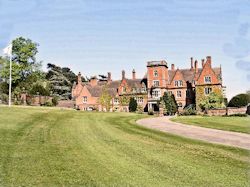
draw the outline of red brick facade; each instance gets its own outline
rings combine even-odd
[[[204,94],[208,94],[215,89],[222,92],[222,84],[221,67],[217,68],[212,68],[212,61],[209,55],[206,60],[202,60],[199,67],[198,61],[193,62],[193,58],[191,58],[191,62],[190,68],[184,69],[175,68],[174,64],[172,64],[170,69],[166,61],[151,61],[147,63],[147,73],[142,79],[136,79],[136,73],[134,69],[132,72],[131,79],[127,78],[123,70],[121,80],[113,81],[109,72],[106,80],[99,80],[94,76],[89,82],[81,83],[81,76],[79,73],[77,84],[75,84],[72,90],[72,96],[75,102],[76,107],[82,110],[90,110],[94,109],[101,110],[106,110],[101,105],[99,101],[104,86],[106,86],[112,98],[111,103],[111,111],[128,111],[128,102],[130,97],[134,97],[137,101],[138,105],[146,111],[149,109],[158,110],[158,103],[160,99],[166,91],[171,92],[175,97],[180,110],[181,109],[190,104],[195,104],[197,101],[197,88],[202,89]]]

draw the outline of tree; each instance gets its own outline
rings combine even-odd
[[[199,106],[202,110],[211,109],[221,108],[225,107],[224,102],[224,100],[223,95],[218,93],[213,92],[211,93],[207,96],[203,98],[200,102]]]
[[[55,64],[49,64],[51,63],[47,64],[48,71],[46,75],[46,79],[50,82],[51,89],[53,93],[53,95],[60,96],[62,100],[63,99],[70,99],[71,95],[71,91],[74,81],[75,83],[76,78],[76,74],[71,71],[70,68],[65,67],[61,68],[60,66],[56,66]]]
[[[131,97],[129,103],[129,112],[135,112],[137,108],[137,102],[134,97]]]
[[[102,106],[103,107],[107,110],[105,111],[110,111],[111,105],[111,101],[112,97],[110,95],[108,91],[108,89],[106,85],[104,85],[102,89],[102,92],[100,97],[99,98],[99,102]]]
[[[24,85],[26,89],[30,88],[30,82],[26,84],[23,84],[28,80],[26,79],[32,75],[32,74],[37,72],[41,72],[41,62],[37,62],[36,60],[36,56],[38,52],[38,44],[29,39],[26,39],[22,37],[19,37],[12,41],[13,48],[12,49],[12,87],[14,91],[18,86],[21,87],[20,83],[23,83],[22,88]],[[8,82],[9,78],[9,70],[10,66],[9,59],[5,58],[1,58],[0,62],[2,65],[1,73],[1,77],[6,81],[4,82]]]
[[[161,101],[162,103],[164,108],[164,112],[168,114],[169,115],[175,114],[178,110],[178,108],[174,95],[168,92],[165,92],[162,98],[161,97]]]
[[[241,107],[249,105],[247,104],[250,103],[250,94],[239,94],[235,96],[230,100],[230,101],[228,105],[230,107]]]

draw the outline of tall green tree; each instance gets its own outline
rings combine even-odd
[[[129,112],[135,112],[137,108],[137,102],[134,97],[131,97],[129,103]]]
[[[12,52],[12,82],[13,86],[12,87],[14,91],[19,85],[21,82],[25,87],[25,82],[29,79],[32,74],[33,78],[35,75],[32,73],[39,74],[36,72],[41,72],[41,66],[42,62],[37,62],[36,57],[36,56],[38,52],[38,44],[29,39],[23,38],[24,37],[19,37],[12,41],[12,47],[13,45]],[[8,82],[9,76],[9,71],[10,65],[9,60],[5,58],[1,58],[2,68],[0,73],[2,78],[7,82]],[[27,83],[26,85],[26,89],[29,89],[31,83]],[[36,78],[39,79],[39,77]]]
[[[63,67],[63,68],[54,64],[49,63],[47,66],[48,71],[46,75],[46,79],[49,81],[51,88],[52,93],[53,91],[53,95],[61,97],[59,98],[61,99],[70,99],[71,97],[71,91],[73,84],[76,80],[77,75],[69,68],[67,67]],[[83,80],[84,82],[84,78],[82,78]]]
[[[168,92],[165,92],[162,98],[161,97],[161,101],[162,103],[164,108],[164,112],[168,114],[169,115],[175,114],[178,110],[177,102],[176,101],[174,95]]]

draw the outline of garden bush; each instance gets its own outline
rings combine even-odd
[[[250,104],[250,94],[239,94],[235,96],[230,100],[230,101],[228,105],[228,107],[243,107],[248,105],[249,102]]]

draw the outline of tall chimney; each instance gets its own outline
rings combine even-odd
[[[209,63],[211,67],[211,56],[207,56],[206,59],[207,59],[207,63]]]
[[[77,78],[77,84],[81,84],[82,80],[81,77],[81,73],[79,71]]]
[[[198,62],[199,61],[195,60],[195,71],[197,74],[198,70]]]
[[[122,70],[122,80],[125,79],[125,72],[126,71]]]
[[[112,81],[111,76],[111,72],[108,72],[108,79],[107,77],[109,83],[110,82]]]
[[[205,63],[205,59],[201,59],[202,63],[202,68],[203,68]]]
[[[175,65],[173,64],[171,64],[171,70],[174,71],[175,69]]]
[[[189,58],[191,59],[191,69],[195,68],[193,66],[193,57]]]
[[[136,78],[136,73],[135,69],[133,69],[132,74],[132,79],[135,80]]]

